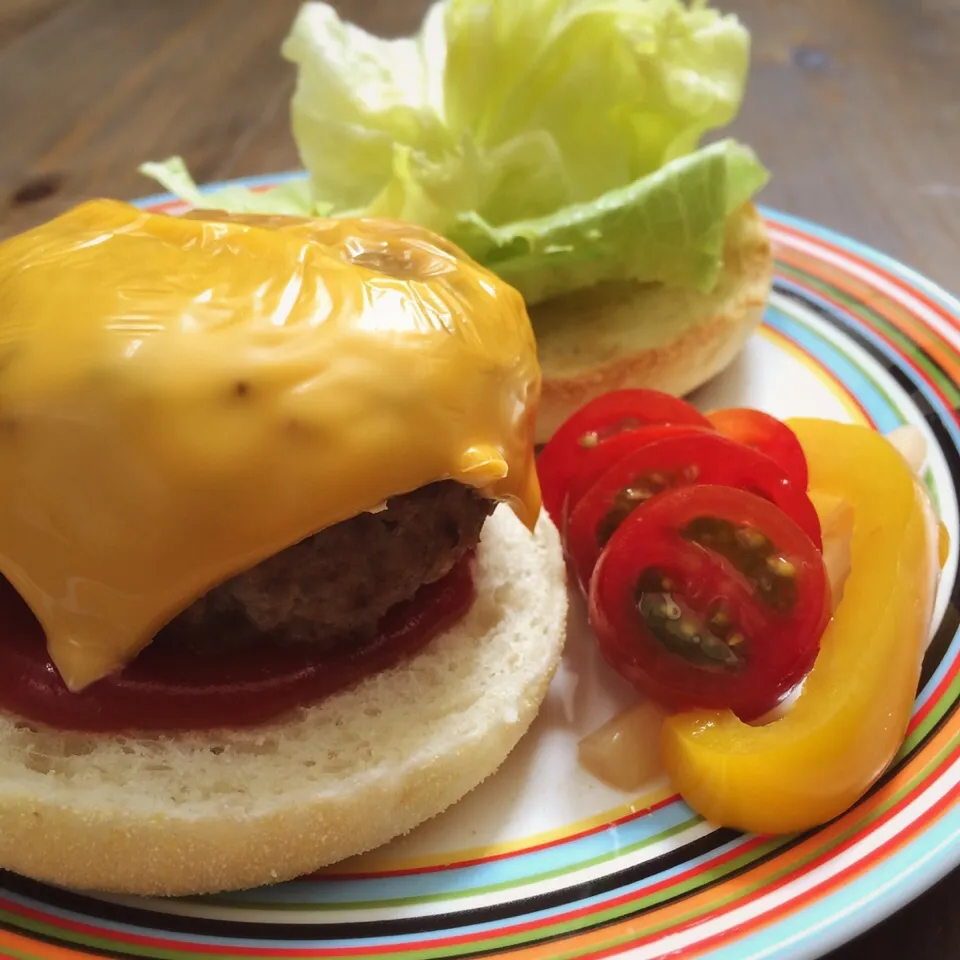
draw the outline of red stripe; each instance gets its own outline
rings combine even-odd
[[[46,926],[69,931],[73,933],[108,942],[171,949],[182,949],[204,954],[219,955],[223,953],[223,946],[214,944],[208,945],[186,941],[179,941],[136,934],[127,934],[56,916],[10,901],[0,897],[0,909],[28,919],[38,921]],[[230,947],[231,952],[241,956],[262,957],[277,953],[262,948]],[[315,952],[301,950],[282,954],[283,956],[304,957],[315,956]],[[24,932],[29,936],[29,931]]]
[[[499,928],[476,935],[461,935],[394,945],[390,944],[377,944],[377,952],[398,952],[402,950],[437,948],[470,943],[533,931],[560,922],[564,922],[586,916],[598,911],[611,909],[639,898],[649,896],[694,877],[705,870],[713,870],[747,853],[766,842],[768,838],[754,837],[744,843],[682,873],[619,896],[600,905],[579,908],[560,918],[546,918]],[[221,946],[158,938],[105,929],[47,914],[1,898],[0,907],[14,914],[43,922],[50,926],[121,943],[189,950],[214,955],[223,950]],[[316,950],[295,948],[230,947],[232,952],[242,956],[259,957],[316,957]],[[333,957],[348,957],[368,954],[371,948],[363,947],[327,948],[323,955]]]
[[[442,864],[392,870],[338,874],[325,872],[309,875],[301,879],[308,882],[322,880],[368,880],[426,874],[482,865],[536,852],[579,840],[614,827],[620,826],[663,809],[681,800],[677,793],[648,807],[577,833],[514,850],[483,857]]]
[[[768,221],[774,233],[785,236],[787,244],[796,247],[791,241],[796,239],[815,246],[819,245],[836,255],[855,263],[859,266],[882,277],[903,293],[922,303],[939,316],[955,329],[960,329],[960,317],[936,302],[920,289],[911,285],[906,281],[872,261],[852,251],[833,242],[807,234],[796,228],[787,225],[773,218]],[[900,304],[907,309],[906,304]]]
[[[705,870],[729,862],[765,842],[766,838],[755,837],[745,843],[708,862],[643,888],[588,907],[581,907],[559,917],[550,917],[485,931],[478,935],[463,935],[406,943],[376,945],[378,954],[456,946],[532,932],[544,927],[571,922],[594,914],[611,910],[691,879]],[[171,948],[181,946],[199,953],[216,954],[222,951],[220,946],[180,942],[108,931],[119,942]],[[859,834],[829,849],[765,890],[769,892],[810,872],[862,839],[866,834]],[[90,926],[56,918],[1,900],[12,912],[34,917],[49,924],[103,938],[103,931]],[[293,948],[231,947],[235,955],[255,957],[315,957],[315,951]],[[870,825],[871,833],[894,817],[939,777],[921,783]],[[710,913],[700,915],[672,928],[671,933],[679,932],[730,912],[742,904],[738,900]],[[325,955],[332,957],[351,957],[369,954],[367,946],[326,949]],[[913,835],[934,817],[934,812],[941,807],[940,802],[899,836],[906,838]],[[858,867],[864,871],[879,859],[885,844],[866,855],[845,871]],[[737,938],[767,922],[765,913],[755,924],[737,926]],[[941,772],[949,768],[960,753],[959,744],[941,766]],[[654,941],[661,934],[655,933],[631,942],[632,947]],[[896,781],[892,781],[874,799],[874,804],[882,794],[892,792]],[[614,954],[616,949],[589,955],[599,957]]]
[[[949,809],[960,794],[958,783],[906,830],[900,832],[852,864],[803,893],[751,920],[736,924],[733,928],[659,956],[663,958],[676,955],[692,956],[691,951],[696,949],[696,956],[724,942],[739,940],[814,901],[821,899],[826,893],[840,885],[853,874],[862,874],[879,861],[886,858],[886,851],[904,846],[915,835]],[[766,895],[808,874],[864,838],[860,835],[853,837],[806,864],[800,869],[764,888],[762,894]],[[658,931],[617,946],[583,955],[580,960],[596,960],[652,943],[662,937],[663,931]],[[700,915],[669,929],[670,935],[698,926],[736,910],[742,903],[736,901],[711,913]],[[871,825],[871,831],[886,823],[911,803],[914,797],[911,793]],[[947,767],[960,755],[960,745],[951,754]]]
[[[882,329],[873,324],[869,324],[870,330],[888,346],[929,386],[951,414],[952,418],[960,424],[960,418],[954,409],[952,401],[948,399],[935,382],[931,380],[925,371],[915,363],[911,359],[896,342],[891,339]],[[851,315],[848,307],[824,292],[791,278],[792,282],[803,289],[813,297],[825,301],[844,314]],[[902,329],[891,316],[884,317],[904,335],[909,337],[910,333]],[[863,323],[865,318],[854,316],[855,322]],[[945,376],[950,376],[945,371]]]
[[[867,326],[879,337],[929,385],[956,419],[952,403],[922,368],[912,361],[909,355],[878,326],[857,315],[853,315],[855,323]],[[943,370],[943,375],[948,379],[952,379],[952,372],[943,368],[943,361],[932,355],[925,345],[917,341],[912,331],[904,327],[897,318],[885,311],[877,309],[888,323],[931,357],[932,361]],[[849,307],[835,299],[829,294],[791,277],[791,282],[805,290],[812,296],[824,300],[839,311],[851,316]],[[952,345],[948,344],[927,324],[918,317],[916,322],[925,329],[932,339],[952,350]],[[960,359],[946,362],[960,366]],[[856,294],[848,290],[849,295],[856,298]],[[902,304],[898,304],[903,309],[908,309]]]
[[[906,845],[918,831],[913,829],[900,832],[876,848],[873,856],[850,865],[812,889],[797,896],[757,918],[758,922],[747,925],[739,925],[734,929],[716,935],[697,944],[697,955],[728,941],[742,939],[745,933],[751,933],[770,926],[785,915],[796,912],[811,903],[824,897],[834,890],[868,871],[879,860],[887,858]],[[920,823],[926,826],[939,819],[953,808],[960,797],[960,784],[957,784],[932,806]]]
[[[864,838],[867,834],[858,834],[837,845],[833,846],[788,875],[782,877],[764,889],[764,893],[775,890],[814,870]],[[914,801],[933,781],[923,781],[869,826],[871,833],[890,820]],[[738,900],[709,913],[699,915],[670,929],[670,933],[678,932],[703,923],[710,919],[722,916],[742,905]],[[880,859],[879,850],[885,849],[885,844],[866,854],[848,869],[858,866],[865,870]],[[934,812],[940,807],[939,801],[922,818],[911,825],[911,830],[899,836],[913,836],[921,827],[935,818]],[[658,932],[631,941],[630,947],[640,946],[656,940],[662,933]],[[960,755],[960,743],[949,755],[941,769],[948,769]],[[893,791],[897,781],[893,781],[872,798],[875,805],[880,797]],[[744,935],[752,926],[738,925],[736,932],[737,937]],[[600,956],[610,955],[608,950],[595,955]],[[953,788],[949,794],[955,793],[957,788]],[[762,918],[757,918],[758,924]]]
[[[692,878],[707,869],[714,869],[739,857],[766,842],[767,838],[753,837],[741,845],[720,855],[709,861],[670,877],[627,894],[623,894],[600,904],[577,908],[559,917],[549,917],[498,928],[474,934],[459,935],[430,941],[419,941],[405,945],[408,950],[418,950],[470,944],[528,933],[560,923],[566,924],[599,912],[604,912],[654,894]],[[330,951],[328,956],[353,956],[365,953],[364,949],[354,948],[337,948]],[[377,951],[382,949],[378,944]]]
[[[908,727],[908,735],[914,731],[926,718],[932,711],[934,705],[939,703],[945,693],[960,673],[960,659],[955,659],[951,666],[935,689],[931,693],[925,702],[912,719]]]
[[[881,330],[871,324],[870,328],[876,336],[896,353],[902,360],[931,390],[940,400],[948,411],[954,421],[960,424],[960,417],[950,401],[926,372],[903,353],[900,347]],[[960,672],[960,659],[956,659],[938,685],[912,719],[908,728],[908,734],[913,732],[928,716]],[[835,308],[849,315],[849,310],[831,296],[793,279],[796,285],[811,295],[820,298]]]

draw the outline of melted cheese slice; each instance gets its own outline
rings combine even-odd
[[[116,201],[93,201],[0,246],[0,570],[18,589],[46,631],[50,656],[73,691],[119,669],[147,645],[161,626],[211,587],[308,535],[435,480],[451,478],[510,503],[527,526],[534,524],[540,504],[531,444],[541,381],[532,332],[520,295],[433,234],[409,226],[383,222],[221,217],[213,213],[186,218],[150,214]]]

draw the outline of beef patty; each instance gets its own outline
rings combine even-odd
[[[453,481],[441,481],[390,499],[381,512],[360,514],[309,537],[212,589],[178,616],[164,631],[194,646],[222,648],[256,642],[311,642],[328,648],[345,643],[358,643],[370,638],[385,612],[392,606],[413,596],[421,585],[441,579],[479,540],[481,526],[495,505],[470,488]]]

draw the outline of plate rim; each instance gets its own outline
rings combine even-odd
[[[931,825],[907,843],[898,853],[909,856],[910,866],[893,881],[874,888],[854,911],[832,911],[818,924],[792,940],[776,939],[763,952],[763,956],[783,960],[813,960],[851,941],[890,917],[935,885],[960,864],[960,801],[953,801],[939,824]],[[764,219],[860,257],[869,263],[896,276],[909,287],[931,298],[960,321],[960,298],[914,268],[866,243],[838,230],[759,202],[756,206]],[[309,177],[305,170],[288,170],[275,173],[232,178],[198,185],[201,196],[228,186],[266,187]],[[125,201],[140,208],[154,208],[179,202],[179,198],[168,192],[159,192]],[[915,851],[929,836],[932,826],[949,827],[946,839],[925,852]],[[736,940],[711,949],[701,955],[708,959],[736,944]],[[837,891],[831,891],[820,901],[825,907],[835,899]],[[785,922],[778,918],[765,927],[769,934]],[[863,872],[864,879],[876,873],[882,861]],[[636,948],[628,946],[619,956],[631,957]],[[960,494],[960,476],[952,478]]]

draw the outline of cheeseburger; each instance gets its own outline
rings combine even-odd
[[[388,222],[227,215],[201,211],[185,219],[151,214],[118,202],[96,200],[0,245],[0,710],[0,867],[62,885],[98,891],[174,895],[242,888],[291,878],[383,843],[447,808],[497,768],[535,717],[562,650],[566,604],[559,539],[541,509],[532,445],[541,385],[534,341],[522,300],[514,290],[427,230]]]

